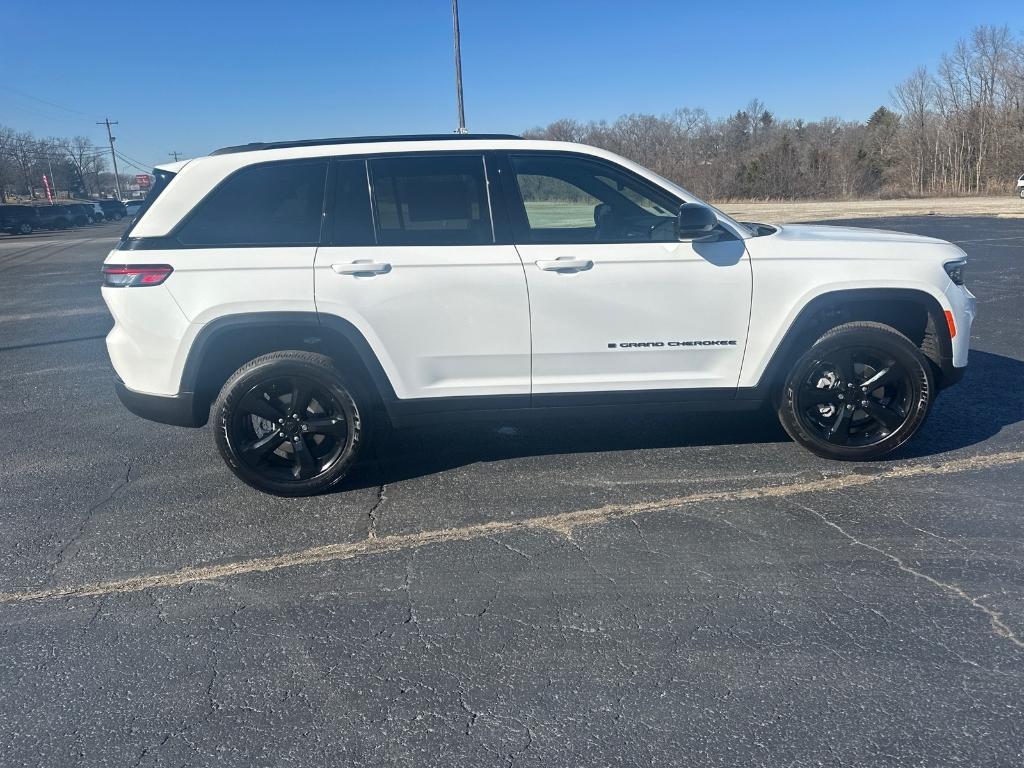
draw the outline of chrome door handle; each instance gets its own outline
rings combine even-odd
[[[582,259],[578,259],[571,257],[562,257],[552,260],[538,260],[534,263],[543,271],[570,272],[577,272],[591,269],[594,265],[592,260]]]
[[[339,263],[330,265],[332,269],[336,274],[343,275],[356,275],[385,274],[391,271],[391,265],[388,263],[379,263],[368,260],[358,260],[350,263]]]

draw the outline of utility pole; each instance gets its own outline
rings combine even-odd
[[[95,123],[98,125],[105,125],[107,131],[113,165],[115,181],[115,187],[117,192],[118,200],[124,199],[121,191],[114,147],[115,138],[111,133],[111,125],[118,125],[117,121],[111,122],[107,117],[104,121]]]
[[[458,10],[458,0],[452,0],[452,8],[454,39],[454,51],[456,86],[457,96],[458,126],[457,133],[463,134],[468,133],[465,123],[462,76],[460,37],[460,28]]]
[[[50,149],[48,146],[47,151],[47,161],[49,176],[49,182],[50,186],[53,191],[53,196],[56,197],[57,195],[57,190],[53,173],[52,166],[52,162],[50,153]],[[51,199],[51,205],[53,202]]]
[[[177,151],[172,151],[168,153],[168,155],[173,157],[173,159],[176,163],[179,159],[179,156],[181,153]]]

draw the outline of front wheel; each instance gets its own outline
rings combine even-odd
[[[908,338],[891,327],[877,323],[857,322],[840,326],[826,333],[794,365],[785,383],[778,414],[783,427],[795,441],[819,456],[843,460],[869,460],[883,456],[909,441],[924,422],[933,399],[934,383],[930,363]]]
[[[218,449],[230,469],[247,484],[262,491],[283,496],[306,496],[323,492],[339,482],[355,461],[364,433],[361,412],[343,377],[330,359],[322,355],[300,351],[284,351],[264,355],[249,362],[233,374],[224,385],[214,405],[215,438]]]
[[[23,235],[27,235],[33,233],[33,228],[31,224],[27,222],[23,222],[19,225],[17,230],[19,234]]]
[[[1021,199],[1024,199],[1024,188],[1023,186],[1020,190],[1019,195]]]

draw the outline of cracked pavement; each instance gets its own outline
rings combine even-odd
[[[463,421],[387,433],[339,493],[312,499],[276,499],[242,487],[222,465],[208,430],[183,430],[138,420],[116,403],[102,340],[110,321],[98,297],[98,265],[119,233],[115,226],[0,240],[0,429],[10,450],[0,474],[3,537],[0,541],[0,766],[360,765],[411,766],[1020,765],[1024,760],[1024,397],[1023,220],[928,218],[854,222],[960,241],[971,259],[967,281],[980,300],[970,368],[961,385],[941,395],[921,435],[891,460],[865,465],[828,463],[791,444],[769,416],[676,414]]]

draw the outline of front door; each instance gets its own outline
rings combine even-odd
[[[572,153],[510,153],[508,160],[515,189],[509,189],[516,246],[523,261],[529,288],[533,360],[532,385],[536,403],[543,394],[651,390],[716,390],[715,395],[731,396],[737,386],[747,333],[751,295],[751,270],[743,240],[722,225],[712,237],[700,242],[678,242],[675,231],[675,215],[681,200],[616,164]]]

